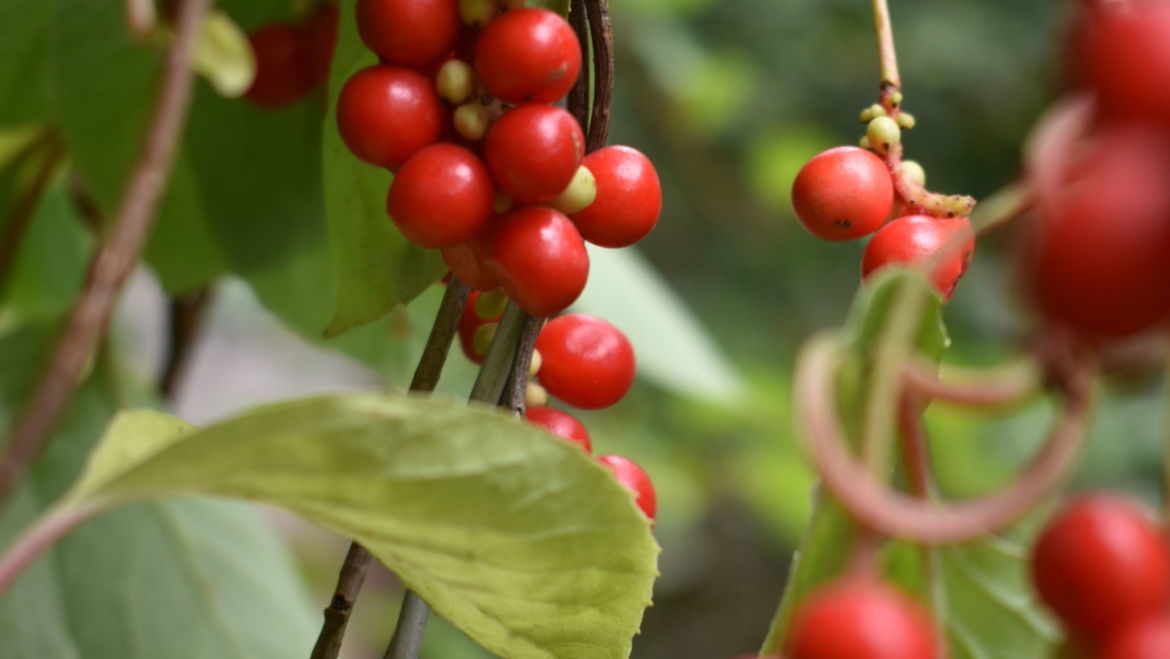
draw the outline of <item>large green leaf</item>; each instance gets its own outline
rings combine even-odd
[[[364,47],[357,33],[352,2],[342,2],[338,44],[332,65],[328,116],[324,124],[322,157],[325,194],[325,207],[337,287],[336,309],[327,331],[328,335],[335,335],[380,318],[397,305],[409,301],[442,276],[446,269],[436,250],[424,250],[407,241],[386,216],[385,199],[392,176],[387,171],[360,161],[349,152],[337,131],[334,100],[341,86],[355,71],[378,62],[377,58]]]
[[[43,119],[48,111],[48,67],[47,46],[56,7],[56,0],[4,0],[0,5],[0,100],[0,126],[18,124]]]
[[[636,251],[628,249],[615,250],[589,246],[590,276],[586,289],[574,305],[574,309],[604,318],[625,332],[637,350],[638,371],[664,387],[684,394],[732,402],[742,393],[743,386],[741,378],[699,320],[668,285]]]
[[[645,518],[634,505],[631,494],[606,469],[575,447],[498,411],[445,400],[373,394],[319,397],[269,406],[202,430],[174,436],[176,422],[153,411],[125,413],[114,422],[64,506],[84,503],[105,506],[178,494],[204,494],[237,497],[276,505],[359,541],[443,616],[489,650],[506,657],[626,657],[651,593],[658,549]]]

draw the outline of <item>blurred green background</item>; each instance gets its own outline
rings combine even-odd
[[[627,309],[615,322],[635,337],[635,347],[653,352],[655,340],[690,333],[703,352],[654,357],[632,394],[611,410],[582,414],[599,453],[623,453],[642,463],[655,481],[659,498],[660,579],[632,655],[640,659],[729,658],[758,648],[781,591],[792,550],[811,512],[814,480],[793,435],[790,382],[793,356],[810,332],[842,323],[857,285],[861,243],[825,243],[804,232],[791,215],[788,193],[794,174],[808,158],[827,147],[855,143],[862,132],[856,113],[876,99],[877,65],[869,3],[859,0],[615,0],[612,8],[617,60],[617,91],[611,140],[646,151],[658,168],[665,194],[662,222],[638,249],[675,294],[663,314]],[[1059,91],[1059,50],[1067,3],[963,0],[891,0],[907,109],[917,117],[917,127],[904,138],[908,156],[925,165],[931,189],[982,197],[1015,180],[1026,131]],[[256,402],[341,387],[404,385],[438,299],[437,289],[389,319],[391,345],[368,359],[356,338],[344,350],[354,360],[304,340],[324,325],[317,313],[297,314],[290,300],[311,295],[286,275],[308,272],[301,263],[284,270],[262,264],[219,286],[210,322],[176,400],[178,414],[198,424],[214,420]],[[942,489],[958,497],[983,492],[1001,482],[1034,449],[1048,421],[1048,410],[1041,404],[989,421],[940,408],[928,414]],[[1121,487],[1153,500],[1158,492],[1163,395],[1152,377],[1108,393],[1076,485]],[[954,343],[947,359],[962,363],[985,363],[1012,352],[1026,335],[1028,321],[1011,289],[1009,232],[1001,231],[980,242],[974,263],[945,314]],[[119,317],[119,345],[139,377],[148,377],[160,361],[162,292],[145,271],[136,278]],[[291,541],[314,607],[326,604],[347,542],[273,513]],[[369,582],[354,613],[350,657],[381,656],[401,593],[386,573]],[[429,628],[424,656],[435,659],[487,656],[438,619]],[[292,14],[292,2],[221,2],[245,29]],[[466,393],[474,371],[456,350],[442,392]],[[612,277],[593,289],[585,307],[605,313],[605,296],[621,297],[622,277]],[[13,103],[0,114],[4,126],[29,114]],[[313,238],[280,238],[322,250],[320,230]],[[634,261],[633,272],[655,286],[656,278]],[[175,223],[173,208],[164,205],[162,222]],[[670,305],[681,299],[689,315]],[[201,82],[201,101],[211,94]]]

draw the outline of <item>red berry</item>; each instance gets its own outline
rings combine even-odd
[[[582,160],[584,149],[584,138],[581,128],[573,116],[563,109],[542,105],[521,105],[507,112],[492,125],[485,138],[484,153],[490,169],[500,187],[516,201],[522,203],[540,203],[553,199],[568,185]]]
[[[387,65],[375,65],[355,73],[345,84],[340,93],[337,104],[337,121],[341,136],[355,156],[374,165],[391,168],[402,164],[416,152],[438,139],[445,124],[443,108],[430,80],[414,71]]]
[[[245,97],[257,106],[265,108],[280,108],[299,101],[311,91],[314,85],[313,77],[308,69],[308,57],[303,32],[291,24],[268,24],[257,29],[248,35],[255,56],[256,68],[255,77]]]
[[[594,175],[597,188],[596,198],[589,206],[571,216],[586,241],[602,246],[615,248],[631,245],[642,239],[653,229],[660,215],[662,200],[658,176],[650,160],[638,150],[625,146],[608,146],[585,156],[582,164]]]
[[[319,6],[303,27],[307,64],[314,84],[322,84],[328,80],[333,55],[338,37],[339,10],[337,4],[331,2]]]
[[[550,316],[567,308],[583,291],[588,275],[589,261],[584,242],[571,221],[558,211],[542,206],[530,206],[511,211],[502,218],[492,237],[487,266],[508,294],[521,309],[536,317]]]
[[[473,239],[483,230],[491,215],[495,191],[488,169],[475,154],[460,146],[440,143],[425,147],[410,158],[395,175],[387,199],[387,210],[394,222],[406,237],[417,245],[427,248],[445,247]]]
[[[475,51],[475,68],[488,91],[497,98],[507,103],[551,103],[565,96],[578,78],[581,65],[581,47],[573,28],[559,15],[546,9],[526,8],[506,12],[488,23],[480,34]]]
[[[641,467],[629,459],[616,455],[601,455],[596,459],[611,470],[619,482],[635,493],[635,503],[652,522],[656,518],[656,495],[650,478]]]
[[[1104,494],[1081,496],[1063,507],[1042,531],[1032,550],[1031,568],[1034,584],[1041,598],[1074,634],[1097,639],[1124,624],[1163,611],[1170,596],[1170,557],[1158,530],[1138,504],[1119,496]]]
[[[478,352],[475,346],[475,336],[480,327],[498,322],[499,316],[492,318],[486,318],[480,315],[477,304],[481,291],[472,291],[467,299],[458,323],[457,330],[461,348],[468,359],[477,364],[484,362],[485,354]]]
[[[854,239],[874,232],[889,215],[894,199],[893,183],[888,169],[883,161],[871,152],[857,147],[843,146],[822,152],[805,164],[796,177],[792,190],[792,202],[797,218],[805,228],[815,235],[826,240],[840,241]]]
[[[539,374],[540,381],[551,394],[571,405],[585,409],[599,409],[614,404],[624,396],[631,386],[635,375],[635,356],[631,344],[622,332],[606,321],[584,314],[570,314],[551,320],[543,329],[538,337],[536,345],[542,356],[542,364]]]
[[[1096,655],[1100,659],[1165,659],[1170,657],[1170,619],[1165,611],[1160,613],[1131,623],[1112,633],[1100,647]]]
[[[455,46],[461,26],[456,0],[358,0],[356,11],[358,30],[363,43],[385,62],[404,66],[419,67],[429,64],[448,54]]]
[[[929,617],[915,601],[891,587],[873,579],[847,577],[822,587],[810,595],[799,607],[792,620],[786,643],[785,658],[790,659],[939,659],[942,655]]]
[[[904,266],[924,263],[932,257],[951,240],[962,241],[957,246],[947,248],[949,252],[933,271],[930,278],[933,286],[947,301],[951,298],[958,281],[965,271],[974,249],[974,235],[968,218],[943,219],[922,215],[909,215],[891,221],[876,232],[867,245],[863,254],[861,273],[863,279],[867,279],[871,274],[884,266],[895,264]]]
[[[1042,206],[1033,227],[1024,264],[1024,284],[1040,312],[1050,321],[1089,337],[1114,338],[1140,333],[1164,322],[1170,310],[1170,218],[1170,138],[1161,130],[1139,124],[1109,128],[1087,147],[1082,161],[1051,164],[1065,167],[1071,173],[1060,197]]]
[[[1083,51],[1077,62],[1085,68],[1084,79],[1096,93],[1097,102],[1107,117],[1127,119],[1155,119],[1162,122],[1170,121],[1170,95],[1165,87],[1170,75],[1170,4],[1163,2],[1127,2],[1125,11],[1109,7],[1100,7],[1091,14],[1092,29],[1081,32]]]
[[[472,289],[483,291],[499,288],[499,282],[487,267],[486,262],[488,255],[488,246],[480,237],[466,242],[448,246],[441,248],[441,255],[446,265],[457,278]]]
[[[578,445],[588,453],[592,451],[590,436],[584,425],[574,417],[565,412],[549,407],[532,407],[527,409],[527,419],[532,424],[543,428],[551,434],[568,440]]]

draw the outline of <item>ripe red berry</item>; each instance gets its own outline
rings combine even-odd
[[[529,407],[526,413],[529,422],[543,428],[551,434],[568,440],[578,445],[588,453],[592,451],[590,436],[584,425],[574,417],[567,413],[550,407]]]
[[[516,201],[522,203],[541,203],[553,199],[568,185],[582,160],[584,152],[584,136],[578,122],[564,109],[543,105],[521,105],[507,112],[492,125],[485,138],[484,151],[488,165],[499,186]]]
[[[614,248],[631,245],[642,239],[653,229],[660,215],[662,201],[660,184],[656,171],[648,158],[637,150],[626,146],[609,146],[587,155],[582,163],[594,175],[597,191],[594,201],[587,207],[571,216],[585,240],[601,246]]]
[[[500,286],[499,282],[487,267],[486,262],[488,255],[488,244],[480,237],[469,241],[441,248],[441,255],[446,265],[457,278],[472,289],[483,291],[495,289]]]
[[[477,364],[484,362],[485,353],[476,349],[476,333],[483,326],[497,323],[500,316],[486,317],[482,315],[478,304],[481,292],[472,290],[465,304],[457,326],[457,334],[459,338],[461,348],[468,359]]]
[[[487,266],[508,294],[521,309],[536,317],[550,316],[567,308],[583,291],[588,277],[589,261],[584,242],[571,221],[558,211],[542,206],[529,206],[515,210],[502,217],[492,236]]]
[[[1080,497],[1064,506],[1042,531],[1032,550],[1031,568],[1034,584],[1041,598],[1075,635],[1099,638],[1122,625],[1151,614],[1164,613],[1170,593],[1170,557],[1158,530],[1138,504],[1116,495],[1094,494]]]
[[[363,43],[385,62],[404,66],[419,67],[429,64],[448,54],[455,47],[461,26],[456,0],[358,0],[356,11],[358,30]]]
[[[601,455],[596,459],[611,470],[619,482],[635,493],[635,503],[652,522],[656,518],[656,495],[650,478],[641,467],[629,459],[616,455]]]
[[[290,24],[277,23],[263,26],[249,34],[249,40],[255,56],[256,68],[255,77],[245,97],[257,106],[265,108],[280,108],[302,100],[314,87],[314,80],[308,67],[308,57],[303,31]]]
[[[889,215],[894,200],[894,189],[890,173],[884,162],[871,152],[857,147],[843,146],[822,152],[805,164],[796,177],[792,190],[792,201],[796,217],[806,229],[822,239],[837,241],[854,239],[874,232]]]
[[[475,51],[475,68],[485,86],[492,95],[507,103],[551,103],[565,96],[578,78],[581,65],[581,46],[573,29],[564,18],[554,12],[537,8],[525,8],[506,12],[488,23],[480,34]]]
[[[339,10],[336,3],[331,2],[318,6],[302,27],[304,35],[306,56],[311,78],[315,84],[321,84],[327,81],[338,37]]]
[[[862,259],[861,278],[866,279],[877,270],[888,265],[912,265],[925,263],[945,247],[948,251],[939,264],[932,272],[930,278],[933,287],[948,301],[952,296],[958,281],[964,273],[974,250],[974,235],[968,218],[943,219],[922,215],[910,215],[893,220],[879,229],[866,246]],[[953,248],[948,246],[952,240],[959,241]]]
[[[785,658],[790,659],[938,659],[942,656],[929,617],[915,601],[891,587],[874,579],[846,577],[822,587],[810,595],[799,607],[792,620],[785,646]]]
[[[543,329],[538,337],[536,345],[542,356],[542,364],[539,374],[540,381],[551,394],[571,405],[585,409],[599,409],[614,404],[624,396],[632,384],[635,373],[635,356],[631,344],[622,332],[605,320],[582,314],[571,314],[553,319]]]
[[[410,158],[398,171],[390,187],[387,202],[387,212],[404,235],[415,244],[427,248],[443,247],[473,239],[480,234],[491,216],[495,190],[488,169],[475,154],[460,146],[441,143],[425,147]]]
[[[1058,198],[1046,202],[1032,226],[1029,247],[1024,253],[1023,267],[1024,285],[1041,314],[1054,323],[1088,336],[1107,339],[1127,336],[1151,329],[1170,316],[1170,221],[1170,137],[1161,129],[1138,124],[1108,128],[1086,147],[1082,161],[1050,164],[1067,170],[1067,181]]]
[[[1107,117],[1124,119],[1151,119],[1170,122],[1170,94],[1166,93],[1165,81],[1170,80],[1170,11],[1170,4],[1163,2],[1127,2],[1124,10],[1106,6],[1098,7],[1089,14],[1090,27],[1080,33],[1082,51],[1075,61],[1085,68],[1083,78],[1096,93],[1097,102]]]
[[[374,65],[356,73],[344,84],[337,102],[337,120],[340,133],[347,146],[359,159],[378,166],[393,168],[403,163],[415,153],[438,139],[445,124],[443,108],[430,80],[414,71],[387,65]]]
[[[1100,646],[1096,654],[1099,659],[1165,659],[1170,657],[1170,616],[1164,611],[1157,614],[1128,624],[1111,634],[1107,640]]]

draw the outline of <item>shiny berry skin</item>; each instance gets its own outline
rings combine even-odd
[[[441,254],[444,261],[454,276],[471,288],[480,291],[492,290],[497,288],[501,285],[486,264],[489,246],[481,237],[469,241],[441,248]]]
[[[344,84],[337,102],[337,121],[341,136],[353,154],[367,163],[388,168],[396,168],[422,148],[437,141],[445,125],[445,116],[442,105],[429,79],[413,71],[389,65],[374,65],[356,73]]]
[[[1040,597],[1074,635],[1098,639],[1127,623],[1152,614],[1163,613],[1170,598],[1170,556],[1158,529],[1138,503],[1116,495],[1091,493],[1069,502],[1047,523],[1033,546],[1031,560],[1032,580]]]
[[[552,395],[573,406],[584,409],[598,409],[610,406],[622,398],[631,387],[635,374],[635,356],[631,344],[622,332],[605,320],[582,314],[570,314],[553,319],[543,329],[538,337],[536,345],[542,356],[542,365],[539,374],[540,381]]]
[[[912,599],[884,583],[865,577],[846,577],[817,589],[800,605],[791,622],[785,646],[785,659],[941,659],[942,655],[927,613]]]
[[[893,264],[910,265],[925,263],[951,240],[961,241],[942,261],[931,273],[930,279],[934,289],[948,301],[952,296],[958,281],[964,273],[974,250],[974,235],[968,218],[938,218],[922,215],[909,215],[891,221],[878,230],[868,243],[863,254],[861,271],[863,280],[882,267]]]
[[[507,103],[551,103],[565,96],[576,81],[581,67],[581,47],[575,32],[565,19],[552,11],[536,8],[525,8],[507,12],[491,21],[485,26],[476,43],[474,60],[477,73],[490,94]]]
[[[578,445],[587,453],[592,453],[592,448],[589,433],[583,424],[574,417],[565,412],[549,407],[529,407],[526,412],[527,420],[532,424],[543,428],[551,434],[568,440]]]
[[[1052,324],[1066,327],[1083,336],[1103,340],[1127,337],[1156,327],[1170,315],[1170,219],[1170,136],[1158,128],[1134,124],[1107,128],[1085,150],[1083,160],[1069,164],[1053,163],[1069,172],[1059,197],[1044,204],[1034,221],[1022,264],[1023,285],[1040,314]]]
[[[868,151],[857,147],[841,146],[820,153],[803,166],[795,179],[792,190],[792,201],[796,217],[809,232],[825,240],[840,241],[855,239],[874,232],[889,215],[894,199],[894,187],[888,168],[879,157]]]
[[[433,63],[454,49],[461,27],[456,0],[358,0],[356,11],[358,30],[363,43],[386,63],[415,67],[421,67]]]
[[[625,146],[608,146],[586,156],[582,163],[594,175],[597,191],[594,201],[587,207],[571,216],[585,240],[601,246],[614,248],[632,245],[642,239],[653,229],[661,213],[662,197],[658,176],[650,160],[638,150]]]
[[[629,459],[616,455],[603,455],[597,457],[597,460],[612,471],[619,482],[635,494],[635,503],[650,520],[654,521],[656,514],[656,494],[651,481],[649,477],[641,467]]]
[[[273,109],[290,105],[302,99],[309,94],[315,83],[308,66],[309,62],[304,33],[294,25],[277,23],[263,26],[250,33],[248,37],[255,56],[256,66],[255,78],[244,96],[257,107]]]
[[[331,2],[319,6],[306,22],[303,28],[305,43],[305,51],[310,74],[314,84],[321,84],[327,81],[338,37],[339,10],[337,4]]]
[[[552,199],[562,192],[572,179],[584,156],[584,136],[578,122],[564,109],[543,105],[521,105],[505,113],[490,128],[484,141],[484,154],[490,169],[499,186],[516,201],[522,203],[542,203]]]
[[[1170,614],[1164,611],[1157,614],[1129,623],[1111,634],[1099,647],[1095,655],[1099,659],[1165,659],[1170,657]]]
[[[1170,76],[1170,5],[1164,2],[1127,2],[1125,11],[1107,5],[1098,8],[1090,14],[1091,29],[1086,29],[1079,35],[1081,50],[1076,62],[1084,67],[1083,78],[1096,93],[1096,100],[1105,116],[1120,119],[1150,119],[1163,122],[1170,121],[1170,98],[1165,85]]]
[[[485,355],[476,352],[474,342],[475,333],[483,325],[498,322],[498,318],[484,318],[478,313],[476,305],[481,291],[472,291],[465,304],[457,326],[457,332],[461,348],[468,359],[477,364],[483,363]]]
[[[511,299],[523,310],[535,317],[547,317],[562,311],[575,301],[585,287],[589,269],[589,261],[584,242],[570,220],[558,211],[542,206],[530,206],[511,211],[501,218],[493,234],[486,264]]]
[[[410,158],[397,172],[389,190],[387,201],[387,212],[404,235],[415,244],[427,248],[440,248],[473,239],[482,232],[491,216],[495,190],[490,174],[479,157],[465,148],[450,144],[440,143],[425,147]]]

